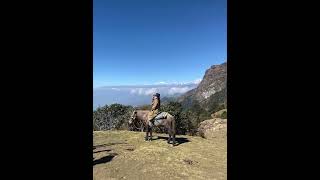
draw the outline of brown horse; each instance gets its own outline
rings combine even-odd
[[[152,127],[153,127],[148,121],[148,113],[151,111],[145,110],[134,110],[130,119],[129,122],[130,125],[136,121],[138,121],[137,120],[142,122],[146,129],[146,135],[145,140],[147,141],[151,141],[152,139]],[[166,142],[170,143],[171,139],[173,141],[173,145],[175,145],[175,118],[171,115],[169,113],[165,113],[167,114],[165,118],[163,119],[159,119],[162,121],[156,125],[154,126],[164,126],[166,129],[169,135],[168,141]],[[148,136],[149,134],[150,132],[150,136]]]

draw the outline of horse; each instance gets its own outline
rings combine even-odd
[[[151,141],[152,139],[152,124],[150,127],[150,124],[148,120],[148,113],[151,111],[145,110],[134,110],[129,121],[129,125],[131,125],[133,123],[138,120],[142,122],[146,129],[146,133],[145,140],[147,141]],[[153,121],[162,120],[156,126],[155,124],[156,127],[163,126],[165,127],[169,135],[168,141],[166,142],[170,144],[171,139],[173,143],[172,144],[174,147],[175,143],[175,133],[176,135],[175,126],[175,120],[174,116],[173,116],[168,113],[166,113],[166,117],[162,119],[158,119]],[[150,132],[150,137],[149,135]]]

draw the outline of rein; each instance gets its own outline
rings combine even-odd
[[[140,128],[139,126],[138,128],[135,124],[137,123],[132,123],[135,129],[141,130],[141,124],[143,124],[142,120],[139,119],[140,120],[137,119],[135,119],[139,121]]]

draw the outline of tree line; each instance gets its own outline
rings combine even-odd
[[[211,119],[212,112],[220,110],[226,108],[224,104],[214,105],[214,109],[210,108],[209,110],[202,107],[199,103],[195,101],[190,103],[188,107],[184,107],[180,102],[172,101],[161,104],[160,111],[169,113],[175,117],[176,121],[176,130],[177,134],[181,134],[196,135],[198,127],[200,122],[207,119]],[[139,130],[128,126],[128,121],[134,109],[146,110],[150,110],[150,105],[146,105],[137,107],[128,106],[120,104],[113,104],[100,107],[93,111],[93,131],[114,130]],[[156,128],[154,132],[164,133],[165,129],[160,128]]]

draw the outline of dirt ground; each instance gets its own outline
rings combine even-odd
[[[93,157],[93,175],[94,180],[116,179],[178,179],[186,179],[221,180],[227,179],[227,139],[225,131],[217,132],[217,137],[210,140],[194,136],[177,135],[176,138],[179,144],[173,147],[166,142],[168,134],[153,134],[153,141],[149,142],[144,141],[145,133],[128,131],[96,131],[92,133],[94,138]]]

